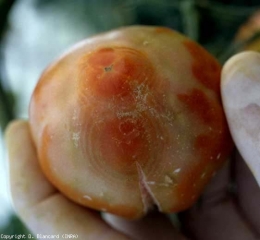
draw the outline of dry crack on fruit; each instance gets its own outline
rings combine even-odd
[[[128,218],[140,218],[155,206],[164,213],[183,211],[194,203],[216,170],[221,167],[232,149],[232,144],[220,100],[220,67],[216,60],[201,47],[181,34],[166,28],[156,27],[134,26],[119,29],[92,37],[78,44],[48,68],[43,74],[32,96],[30,107],[30,123],[32,135],[36,146],[41,167],[50,182],[69,198],[82,205],[103,211],[107,211]]]

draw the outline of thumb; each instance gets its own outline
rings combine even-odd
[[[221,91],[224,108],[231,134],[238,150],[243,157],[248,166],[252,172],[258,183],[260,186],[260,53],[248,51],[248,52],[239,53],[228,60],[225,64],[222,71],[221,87]]]

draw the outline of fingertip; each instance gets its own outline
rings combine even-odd
[[[24,120],[17,120],[10,123],[7,128],[5,133],[6,143],[7,141],[8,155],[9,174],[10,182],[10,189],[12,200],[13,206],[15,210],[20,216],[27,211],[29,207],[45,198],[50,195],[56,192],[55,188],[49,183],[43,174],[40,168],[37,158],[37,153],[32,140],[31,136],[28,122]]]
[[[260,63],[260,53],[251,51],[244,51],[246,52],[239,53],[231,57],[224,65],[221,74],[221,92],[224,108],[227,114],[231,108],[240,108],[248,105],[248,104],[257,102],[259,99],[260,69],[259,67]]]
[[[253,51],[245,51],[240,53],[236,54],[229,59],[227,60],[222,69],[221,78],[221,86],[223,87],[232,80],[232,81],[236,80],[238,76],[243,75],[246,73],[250,73],[247,69],[252,68],[255,66],[259,66],[260,60],[260,53]]]
[[[259,144],[260,124],[259,120],[260,116],[260,99],[259,95],[260,89],[260,53],[251,51],[240,53],[231,58],[226,62],[222,71],[222,76],[221,91],[224,109],[232,137],[238,150],[243,157],[260,185],[260,151]]]
[[[28,122],[29,121],[20,119],[18,120],[14,120],[9,123],[6,128],[4,133],[4,137],[9,147],[10,142],[17,134],[18,133],[22,130],[26,129],[30,126],[28,126]]]

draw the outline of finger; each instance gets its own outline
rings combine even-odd
[[[153,213],[149,214],[145,218],[135,221],[129,221],[120,217],[110,214],[104,214],[104,219],[112,226],[116,229],[130,236],[134,239],[139,240],[147,240],[145,239],[154,240],[172,240],[170,239],[179,240],[186,240],[186,238],[180,234],[170,221],[168,217],[164,215],[157,212],[158,213]]]
[[[31,139],[29,135],[29,131],[27,121],[16,121],[10,124],[7,129],[6,133],[6,137],[9,154],[9,164],[11,191],[14,206],[21,211],[29,206],[35,205],[43,199],[45,199],[54,194],[58,192],[46,179],[41,171],[39,170],[36,153]]]
[[[236,168],[236,172],[235,176],[237,184],[237,190],[238,190],[237,194],[239,206],[240,206],[244,216],[250,223],[252,227],[258,236],[260,236],[260,209],[259,205],[260,201],[260,189],[255,179],[250,170],[242,158],[238,153],[237,155]]]
[[[228,122],[232,136],[239,151],[250,168],[259,184],[260,184],[260,149],[259,145],[260,137],[260,99],[259,95],[260,91],[260,54],[256,52],[245,52],[236,55],[229,60],[225,65],[222,72],[222,79],[221,88],[223,103]]]
[[[204,207],[208,206],[209,208],[213,205],[214,205],[218,202],[225,201],[229,195],[229,191],[231,176],[231,162],[227,161],[224,166],[220,169],[218,173],[215,173],[215,175],[210,182],[204,191],[203,194],[200,199],[198,204],[203,204]]]
[[[79,239],[93,239],[112,240],[116,239],[121,240],[130,238],[114,230],[103,221],[98,214],[93,211],[89,210],[71,202],[52,187],[44,177],[39,167],[37,160],[36,152],[33,146],[32,140],[30,135],[28,123],[24,121],[16,121],[9,126],[6,133],[7,145],[8,145],[10,164],[10,179],[11,191],[15,208],[23,220],[35,235],[39,234],[50,235],[64,234],[77,234]],[[41,239],[45,238],[40,235],[37,236]]]
[[[235,202],[228,190],[228,184],[230,177],[230,170],[228,164],[218,172],[202,197],[202,201],[180,216],[185,227],[185,230],[192,239],[205,240],[244,240],[255,240],[256,236],[252,233],[250,225],[244,219],[240,214],[238,210]]]

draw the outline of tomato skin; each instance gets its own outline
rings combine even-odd
[[[179,33],[166,28],[156,27],[134,26],[119,29],[95,36],[80,43],[50,66],[42,75],[32,96],[30,107],[30,126],[41,166],[48,179],[65,195],[79,204],[99,210],[106,211],[128,218],[141,218],[155,205],[164,213],[181,211],[191,206],[197,199],[212,176],[224,163],[232,150],[233,144],[229,133],[220,98],[220,66],[215,59],[200,46]]]

